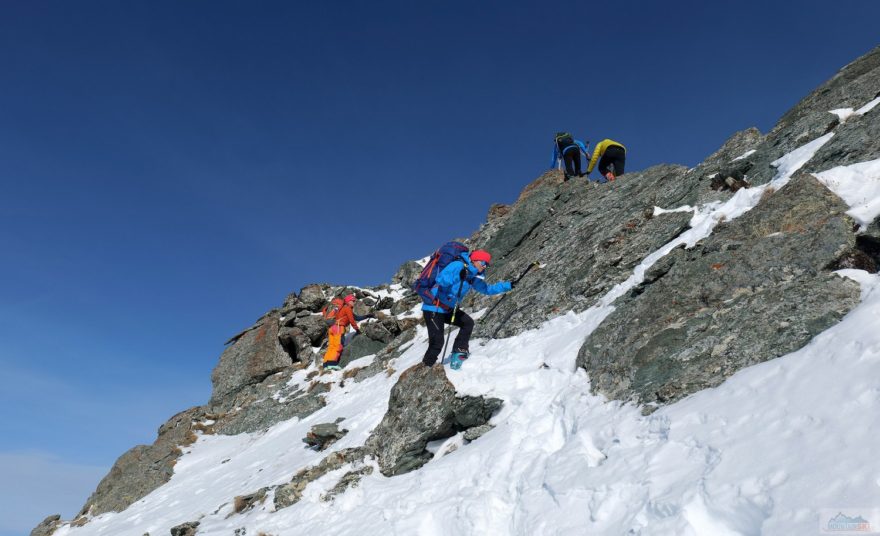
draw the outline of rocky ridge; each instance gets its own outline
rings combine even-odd
[[[783,189],[770,193],[748,214],[717,226],[713,234],[690,249],[677,248],[650,269],[643,283],[617,300],[614,312],[584,341],[577,363],[590,373],[592,389],[609,397],[644,404],[647,410],[718,384],[741,368],[793,351],[836,322],[858,302],[858,286],[833,274],[834,269],[854,265],[875,271],[880,260],[880,221],[860,229],[846,214],[847,207],[810,174],[837,166],[880,158],[880,108],[843,118],[831,110],[858,108],[880,96],[880,51],[879,47],[850,64],[788,111],[766,136],[752,128],[734,135],[717,151],[695,168],[664,164],[626,175],[610,185],[562,180],[561,174],[551,170],[527,186],[513,206],[493,205],[485,224],[467,240],[471,247],[489,249],[495,257],[489,280],[512,278],[537,259],[547,266],[526,278],[479,323],[475,337],[511,337],[567,310],[582,311],[627,277],[646,256],[688,230],[693,213],[654,211],[727,200],[735,193],[715,179],[740,176],[753,186],[765,184],[776,176],[779,158],[814,140],[831,136]],[[368,365],[347,370],[348,381],[360,381],[389,369],[404,346],[415,337],[421,316],[411,311],[419,302],[404,286],[419,272],[419,264],[410,260],[392,277],[393,285],[358,289],[323,284],[306,286],[230,340],[212,375],[213,391],[209,403],[178,413],[160,428],[154,444],[135,447],[120,457],[73,522],[80,524],[103,512],[120,511],[170,480],[176,460],[200,434],[234,434],[264,430],[282,421],[309,415],[326,404],[325,395],[332,385],[321,381],[315,364],[326,341],[320,310],[333,296],[354,291],[360,299],[358,314],[376,314],[347,349],[342,363],[375,354]],[[416,367],[403,373],[391,393],[388,412],[363,447],[331,453],[315,466],[296,473],[289,484],[247,495],[249,505],[273,495],[276,509],[293,504],[308,483],[333,470],[350,467],[333,493],[341,493],[375,468],[388,477],[415,469],[432,457],[427,442],[462,432],[476,441],[503,401],[457,395],[440,368]],[[495,304],[499,298],[472,296],[465,306],[474,311]],[[55,515],[33,530],[32,535],[50,535],[61,523]],[[311,370],[311,384],[293,383],[289,380],[302,370]]]

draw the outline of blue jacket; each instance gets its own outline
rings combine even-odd
[[[422,310],[442,313],[449,312],[465,297],[471,288],[485,295],[496,295],[511,290],[510,282],[506,281],[499,282],[489,286],[470,261],[469,255],[464,253],[461,260],[453,261],[439,273],[430,292],[435,302],[429,303],[423,300]],[[465,267],[468,272],[463,282],[461,278],[461,272]],[[434,305],[438,298],[441,305]]]
[[[574,145],[569,146],[564,149],[563,154],[571,151],[572,150],[579,149],[585,156],[588,160],[590,156],[584,143],[580,140],[574,139]],[[550,167],[552,168],[556,166],[558,159],[561,157],[558,146],[554,141],[553,146],[553,156]]]

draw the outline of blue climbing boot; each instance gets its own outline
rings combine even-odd
[[[454,351],[450,356],[449,360],[451,369],[456,370],[460,369],[464,361],[468,359],[468,355],[469,355],[467,351]]]

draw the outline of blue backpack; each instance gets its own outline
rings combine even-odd
[[[462,254],[469,251],[465,245],[455,241],[452,241],[445,244],[439,249],[432,254],[428,262],[418,277],[413,284],[412,288],[422,299],[426,304],[434,304],[436,299],[430,292],[436,282],[436,278],[443,269],[453,261],[461,259]]]

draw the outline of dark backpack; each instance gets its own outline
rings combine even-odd
[[[555,139],[556,144],[559,149],[560,153],[566,148],[575,144],[573,136],[569,133],[565,132],[561,132],[556,134]]]
[[[344,302],[341,297],[336,297],[328,304],[323,308],[321,312],[326,324],[330,326],[337,323],[337,316],[339,311],[343,306]]]
[[[422,298],[425,303],[432,304],[436,298],[429,292],[436,283],[436,278],[443,269],[452,262],[462,258],[462,254],[468,252],[468,247],[458,242],[452,241],[445,244],[431,255],[428,262],[418,277],[412,285],[412,289]]]

